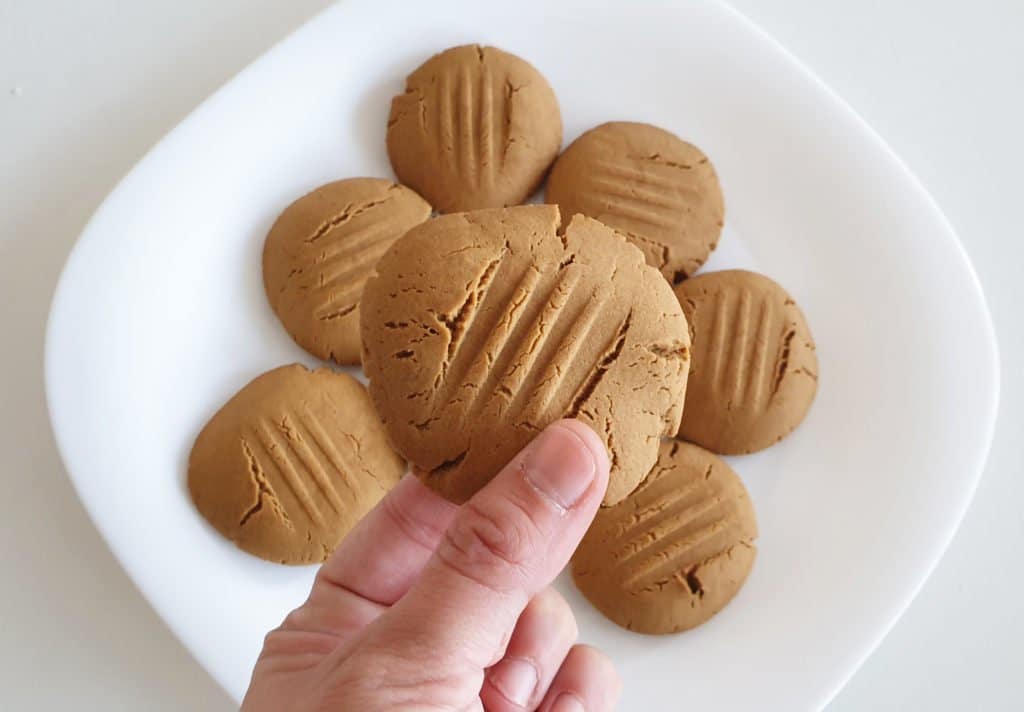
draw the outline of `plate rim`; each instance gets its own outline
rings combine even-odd
[[[992,381],[982,438],[982,445],[978,452],[968,485],[968,491],[942,535],[932,546],[923,574],[915,586],[905,594],[886,623],[878,629],[873,639],[846,673],[819,702],[818,710],[828,705],[849,682],[886,638],[929,580],[948,549],[973,501],[987,464],[995,432],[1001,392],[1001,362],[997,335],[991,311],[975,267],[956,229],[924,184],[879,132],[834,89],[776,38],[726,0],[698,0],[716,5],[777,52],[804,78],[853,120],[868,139],[880,149],[942,226],[942,236],[953,248],[966,270],[973,296],[979,308]]]
[[[878,148],[941,228],[941,237],[954,251],[966,273],[972,299],[981,317],[981,328],[985,335],[984,348],[991,376],[991,388],[984,395],[985,413],[980,442],[969,477],[965,477],[966,494],[956,505],[956,511],[922,557],[922,574],[915,585],[897,599],[893,612],[876,631],[870,643],[856,655],[856,660],[819,698],[817,708],[823,708],[841,691],[887,636],[928,581],[947,550],[973,500],[988,460],[997,422],[1001,389],[1001,361],[994,321],[978,275],[968,253],[955,228],[924,184],[882,136],[826,82],[775,37],[725,0],[686,0],[686,4],[722,14],[777,54],[798,75],[835,108],[850,118],[864,137]],[[297,36],[329,14],[348,15],[373,0],[347,0],[320,10],[249,61],[247,65],[231,75],[133,162],[91,214],[64,260],[47,313],[44,341],[44,387],[47,416],[61,463],[85,512],[133,586],[156,613],[162,625],[167,628],[212,679],[233,698],[221,682],[200,660],[178,630],[171,626],[124,559],[112,536],[87,502],[81,483],[81,477],[71,465],[67,433],[61,432],[56,414],[60,407],[54,383],[62,364],[53,347],[58,339],[56,315],[68,308],[67,294],[74,279],[77,259],[99,220],[140,166],[204,113],[232,85],[268,61]]]

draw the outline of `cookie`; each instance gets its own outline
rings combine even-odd
[[[352,377],[326,369],[310,371],[298,364],[276,368],[254,379],[227,402],[204,427],[195,442],[188,462],[188,488],[196,507],[215,529],[242,549],[261,558],[289,565],[324,561],[352,527],[397,483],[405,470],[405,463],[387,446],[385,430],[364,387]]]
[[[669,281],[677,283],[694,273],[706,260],[718,243],[724,219],[723,198],[716,172],[707,157],[697,148],[667,131],[648,124],[612,121],[589,130],[574,141],[556,161],[547,184],[546,202],[559,205],[564,214],[581,213],[601,221],[623,233],[643,251],[648,264],[658,268]]]
[[[754,510],[746,489],[734,471],[717,456],[692,444],[675,441],[663,443],[657,464],[636,491],[614,507],[600,509],[570,564],[573,578],[583,595],[609,619],[629,630],[657,635],[688,630],[706,621],[723,608],[741,588],[754,564],[757,527]]]
[[[287,331],[300,346],[315,356],[354,366],[359,363],[359,298],[364,284],[381,254],[407,230],[430,217],[431,207],[412,190],[386,180],[373,178],[356,178],[329,183],[296,200],[277,219],[266,238],[263,254],[263,274],[265,290],[272,308]]]
[[[414,188],[443,213],[516,205],[524,202],[538,188],[560,149],[562,134],[561,114],[554,92],[543,76],[525,60],[496,48],[467,45],[449,49],[435,55],[408,76],[404,93],[393,97],[387,131],[387,151],[398,180]]]
[[[792,298],[773,279],[741,269],[701,274],[676,286],[676,292],[688,320],[693,347],[689,382],[679,437],[721,454],[743,454],[758,451],[779,441],[796,428],[805,417],[817,392],[818,367],[814,342],[803,314]]]
[[[487,482],[544,427],[562,417],[577,417],[598,432],[611,454],[611,479],[604,502],[616,503],[636,487],[656,460],[660,435],[677,431],[689,365],[689,340],[685,320],[670,287],[618,233],[591,219],[576,215],[562,235],[556,206],[524,206],[443,216],[413,228],[381,259],[364,292],[362,326],[364,369],[370,380],[370,391],[385,422],[392,442],[429,486],[452,501],[463,502]]]

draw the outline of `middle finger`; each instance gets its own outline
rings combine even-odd
[[[578,631],[574,616],[567,602],[558,592],[549,587],[532,598],[518,620],[502,660],[487,670],[480,696],[486,710],[494,712],[519,712],[536,709],[577,637]]]

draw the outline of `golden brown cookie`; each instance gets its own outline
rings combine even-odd
[[[583,213],[622,232],[643,251],[649,264],[658,268],[669,281],[677,283],[694,273],[706,260],[718,243],[724,219],[723,198],[716,172],[707,157],[697,148],[667,131],[648,124],[625,122],[610,122],[589,130],[574,141],[555,162],[546,189],[546,202],[560,205],[563,214]]]
[[[525,60],[496,48],[467,45],[448,49],[430,58],[407,78],[405,92],[393,98],[387,132],[388,157],[399,180],[422,193],[441,213],[516,205],[525,201],[538,187],[558,153],[562,136],[562,123],[557,99],[545,78]]]
[[[233,397],[207,423],[196,440],[189,458],[188,487],[198,511],[223,535],[245,551],[268,560],[290,565],[323,561],[349,531],[401,478],[406,465],[387,445],[385,430],[364,387],[349,375],[325,369],[310,371],[298,364],[276,368],[254,379]]]
[[[382,258],[363,295],[364,366],[372,395],[385,422],[392,442],[429,486],[456,503],[467,499],[488,481],[545,426],[562,417],[577,417],[594,428],[611,452],[611,478],[605,501],[614,504],[632,491],[655,462],[660,435],[677,431],[688,369],[689,341],[685,320],[670,287],[619,234],[593,220],[577,215],[559,236],[560,217],[556,206],[526,206],[442,216],[412,229]]]
[[[401,234],[430,217],[431,207],[412,190],[386,180],[373,178],[355,178],[329,183],[296,200],[280,215],[267,236],[263,253],[264,286],[272,308],[295,341],[314,356],[354,366],[359,363],[359,298],[364,284],[379,257]]]
[[[818,366],[814,343],[803,314],[792,298],[776,282],[762,275],[738,269],[702,274],[674,287],[688,320],[693,347],[685,410],[678,436],[721,454],[744,454],[764,449],[791,433],[806,416],[817,391]]]
[[[755,561],[756,518],[748,493],[735,472],[720,458],[695,445],[675,441],[663,443],[657,464],[639,488],[617,506],[601,509],[572,559],[572,576],[579,589],[607,618],[628,629],[643,633],[658,634],[684,631],[703,623],[723,608],[742,587]]]

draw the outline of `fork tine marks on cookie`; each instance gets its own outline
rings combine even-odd
[[[383,240],[376,244],[366,246],[361,252],[353,255],[352,260],[339,265],[339,268],[329,272],[325,270],[321,273],[323,280],[318,289],[327,289],[354,277],[365,278],[369,276],[375,265],[391,246],[392,242]]]
[[[475,120],[478,113],[474,104],[480,97],[474,95],[475,80],[471,75],[470,65],[462,64],[458,70],[457,111],[459,131],[457,149],[459,161],[459,173],[466,184],[472,187],[478,185],[479,173],[477,169],[477,143],[476,134],[477,128]]]
[[[339,235],[325,244],[318,250],[319,264],[324,266],[338,262],[345,262],[365,249],[386,241],[392,241],[398,238],[406,226],[401,219],[403,217],[390,214],[382,216],[378,219],[371,213],[367,213],[368,217],[376,218],[357,228]]]
[[[752,407],[760,409],[764,408],[765,402],[762,398],[766,383],[770,376],[768,368],[769,354],[769,340],[775,316],[772,301],[762,298],[758,321],[757,331],[750,375],[746,384],[746,389],[743,395],[743,401]]]
[[[751,307],[752,295],[749,290],[742,290],[739,297],[737,309],[731,324],[731,332],[729,340],[731,345],[729,361],[726,365],[726,382],[731,386],[727,401],[733,403],[734,407],[741,408],[747,405],[741,401],[741,397],[745,390],[745,384],[749,376],[749,363],[748,344],[751,327]]]
[[[337,514],[342,513],[346,503],[335,486],[335,481],[339,478],[349,491],[354,502],[356,494],[345,468],[336,466],[324,449],[327,438],[318,438],[309,425],[314,424],[322,435],[324,430],[313,413],[306,408],[304,415],[290,414],[286,416],[299,437],[288,442],[303,461],[310,477]],[[331,473],[324,467],[325,463],[337,474],[333,478]],[[322,453],[318,456],[310,445],[317,447]]]
[[[671,516],[662,518],[669,524],[666,528],[656,530],[653,524],[623,545],[617,550],[625,553],[615,558],[616,569],[629,570],[633,561],[655,555],[666,543],[670,544],[673,538],[686,537],[706,525],[707,514],[715,520],[721,519],[724,511],[721,501],[713,498],[682,502],[678,509],[673,511]]]
[[[702,363],[699,368],[709,371],[707,375],[702,381],[708,384],[711,391],[716,394],[719,390],[719,384],[722,377],[723,365],[725,358],[724,351],[727,347],[726,333],[729,319],[729,301],[727,292],[720,292],[715,295],[713,306],[714,310],[710,327],[711,339],[704,342],[706,344],[702,350]]]
[[[513,98],[516,91],[510,79],[506,75],[504,83],[505,85],[503,93],[501,91],[502,103],[502,117],[501,124],[502,130],[500,170],[504,170],[508,161],[508,155],[514,140],[512,133],[513,112],[515,103]]]
[[[531,327],[540,328],[538,342],[546,338],[545,330],[540,325],[545,310],[551,308],[555,319],[562,306],[552,306],[552,302],[557,300],[556,296],[562,289],[566,300],[578,281],[578,277],[569,278],[564,274],[556,281],[544,299],[538,299],[539,293],[537,287],[542,276],[536,270],[527,270],[517,288],[513,290],[480,353],[473,362],[467,374],[476,385],[469,401],[460,412],[460,427],[468,421],[472,423],[494,394],[496,387],[504,381],[515,365],[511,359],[520,346],[524,331]]]
[[[676,189],[676,181],[649,171],[642,170],[628,164],[604,161],[600,161],[594,164],[595,175],[607,176],[613,180],[617,179],[631,183],[651,186],[669,192]]]
[[[565,320],[579,283],[579,276],[576,272],[563,271],[541,303],[536,315],[530,319],[518,343],[518,347],[499,378],[495,379],[496,388],[505,395],[509,401],[505,410],[510,413],[517,413],[521,404],[534,392],[536,383],[546,363],[553,357],[553,353],[542,359],[541,355],[546,350],[557,349],[564,341],[585,307],[585,303],[571,319]]]
[[[603,352],[598,352],[582,372],[576,386],[564,387],[574,363],[601,316],[605,313],[608,300],[607,292],[601,291],[589,297],[571,323],[565,336],[559,339],[557,346],[547,359],[538,382],[528,390],[529,399],[525,411],[537,414],[541,422],[547,422],[566,412],[573,400],[576,393],[594,373],[603,357]],[[561,399],[555,399],[561,393]]]
[[[449,331],[449,341],[441,368],[442,383],[440,384],[443,397],[436,397],[437,393],[432,394],[432,403],[446,403],[451,394],[451,379],[460,380],[468,366],[465,354],[470,353],[479,348],[478,340],[486,339],[487,331],[478,329],[478,318],[493,308],[492,302],[498,300],[491,289],[502,268],[502,262],[500,257],[486,264],[456,313],[437,318],[443,322]],[[465,348],[467,344],[473,344],[467,352]]]
[[[449,80],[447,71],[438,72],[434,86],[437,121],[436,125],[437,163],[438,168],[450,168],[451,153],[450,149],[453,135],[453,115],[450,99]]]
[[[343,289],[336,291],[328,292],[327,296],[314,311],[316,318],[323,320],[340,317],[339,312],[349,313],[356,308],[361,294],[370,275],[367,274],[353,282]]]
[[[297,467],[287,453],[288,448],[277,439],[273,432],[274,426],[270,425],[265,421],[260,421],[255,425],[256,429],[253,440],[259,444],[274,464],[279,476],[313,524],[322,525],[324,521],[322,515],[310,494]]]
[[[321,420],[313,414],[309,408],[305,406],[298,418],[309,435],[311,440],[321,452],[333,469],[343,475],[350,471],[339,449],[329,435]],[[343,425],[334,413],[332,432],[343,432]],[[332,401],[325,394],[325,400]]]
[[[494,170],[494,112],[493,79],[492,74],[486,63],[482,63],[479,69],[480,74],[479,107],[478,131],[479,149],[479,167],[477,187],[485,183],[489,186],[493,184]]]
[[[695,481],[687,483],[684,487],[673,487],[653,502],[636,511],[634,520],[614,536],[613,547],[621,548],[636,540],[637,535],[646,530],[652,530],[660,526],[663,522],[682,515],[697,503],[692,495],[699,494],[698,489],[699,483]]]
[[[588,185],[588,193],[599,195],[604,194],[619,202],[625,201],[651,207],[664,209],[675,212],[679,211],[683,207],[679,200],[673,199],[674,194],[667,189],[654,190],[646,188],[639,184],[627,182],[615,178],[599,175],[590,178]]]
[[[606,201],[609,206],[608,211],[619,217],[624,218],[659,229],[671,229],[675,227],[677,222],[676,216],[650,204],[639,201],[627,202],[613,197],[610,201]],[[601,193],[591,193],[589,197],[594,200]]]
[[[728,521],[724,519],[715,521],[690,536],[676,538],[666,543],[657,554],[653,554],[634,569],[625,580],[626,586],[634,590],[640,590],[657,582],[670,578],[673,574],[686,571],[690,568],[725,552],[732,538]]]
[[[603,349],[595,360],[576,390],[572,392],[571,399],[559,407],[558,413],[567,417],[577,417],[583,410],[583,406],[587,404],[608,371],[615,363],[622,351],[631,322],[633,313],[631,308],[619,323],[614,333],[604,345]]]

